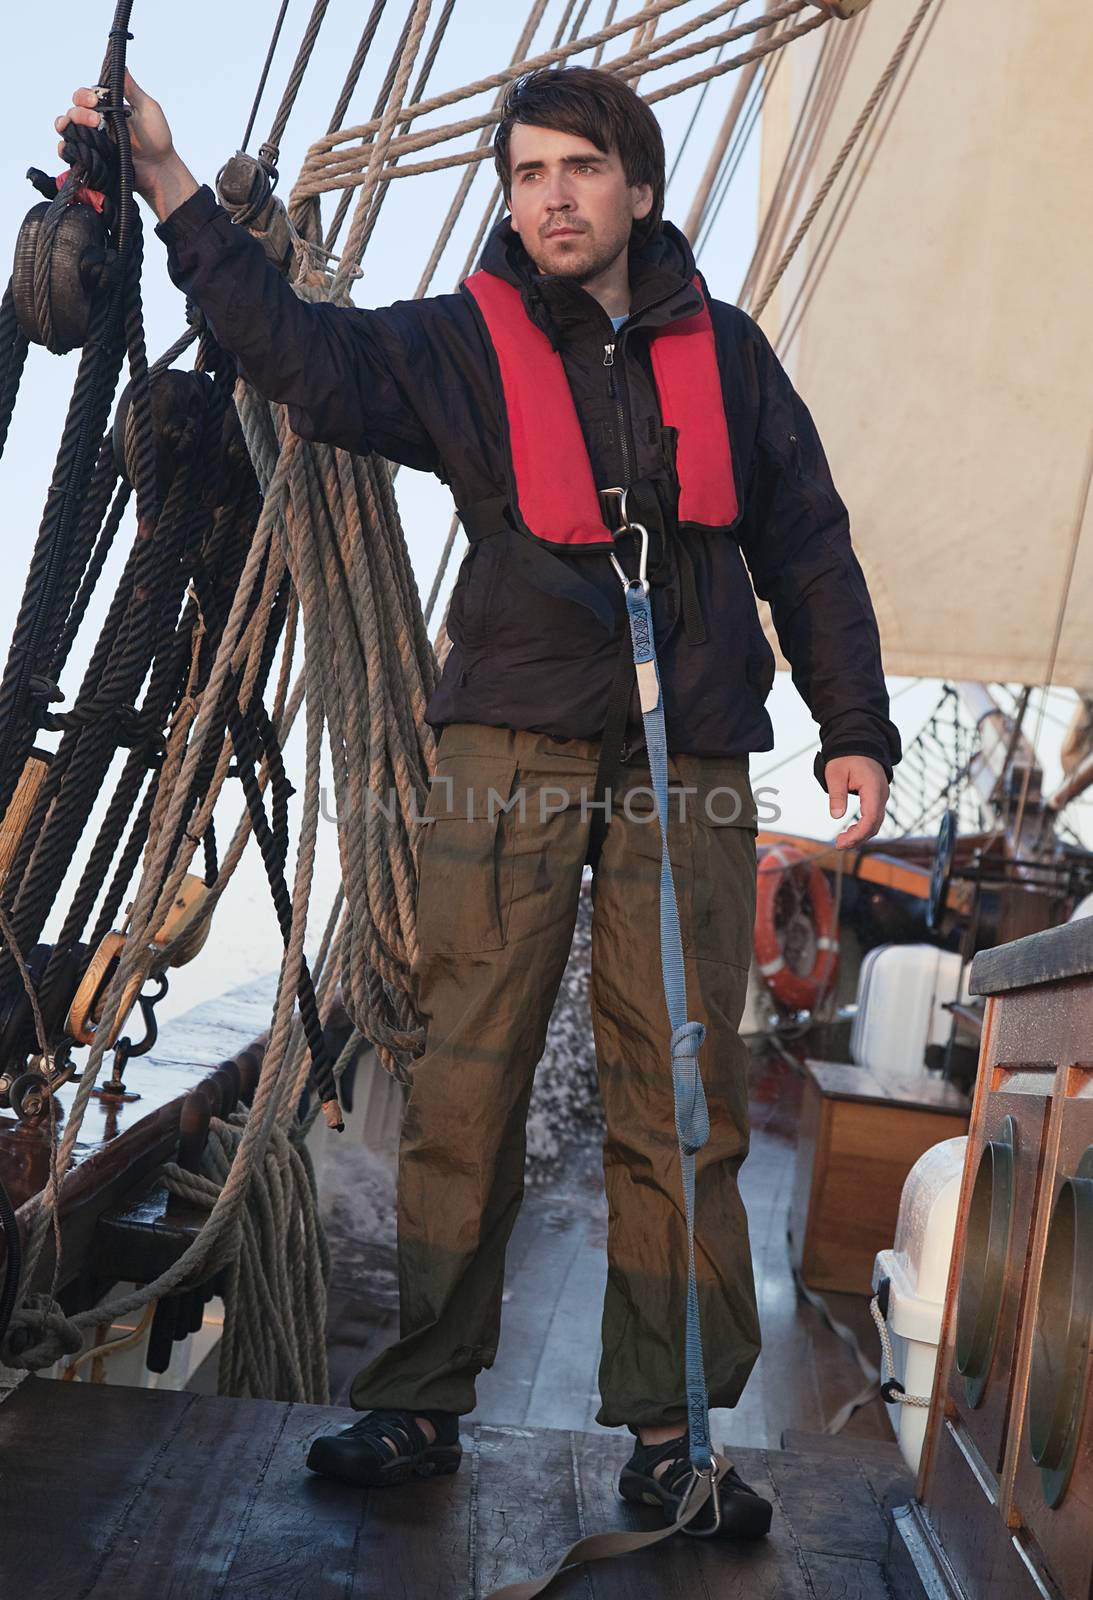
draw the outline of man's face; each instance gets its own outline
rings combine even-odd
[[[513,126],[510,147],[512,173],[510,205],[513,226],[533,262],[542,273],[587,281],[600,275],[628,245],[633,222],[647,215],[653,202],[650,185],[629,185],[617,151],[603,152],[585,138],[556,130],[518,123]]]

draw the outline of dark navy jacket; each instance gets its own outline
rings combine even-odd
[[[700,309],[693,257],[684,237],[668,223],[631,261],[632,311],[617,335],[599,303],[572,281],[538,275],[506,219],[489,236],[480,265],[520,287],[526,309],[561,354],[599,488],[638,481],[654,535],[652,599],[670,750],[700,755],[726,755],[773,749],[773,730],[766,708],[775,662],[760,626],[753,591],[770,601],[777,634],[797,687],[819,725],[821,748],[814,771],[823,786],[823,763],[838,755],[865,754],[879,761],[890,777],[901,745],[890,713],[873,608],[814,424],[759,327],[738,308],[710,301],[740,509],[731,531],[675,527],[671,429],[661,428],[648,350],[655,329]],[[468,296],[455,293],[368,310],[302,302],[245,229],[235,226],[206,185],[158,226],[173,281],[199,306],[215,335],[261,395],[287,404],[297,434],[435,473],[449,485],[471,535],[451,599],[447,624],[452,646],[426,715],[429,723],[478,722],[588,739],[601,735],[626,620],[622,588],[605,552],[549,550],[518,529],[504,507],[512,478],[501,399],[484,333]],[[641,720],[634,694],[627,743],[641,744]]]

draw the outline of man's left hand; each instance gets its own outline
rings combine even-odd
[[[825,764],[824,774],[829,796],[830,815],[837,820],[845,814],[848,792],[858,794],[860,817],[835,838],[836,848],[844,850],[863,843],[876,834],[883,820],[889,792],[889,784],[883,768],[877,761],[865,756],[853,755],[833,758]]]

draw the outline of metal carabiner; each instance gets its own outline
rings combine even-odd
[[[685,1515],[691,1498],[699,1482],[708,1478],[710,1486],[710,1499],[713,1509],[713,1520],[711,1526],[698,1528],[691,1524],[681,1527],[679,1531],[694,1537],[712,1537],[720,1531],[722,1520],[719,1486],[718,1458],[711,1456],[709,1470],[692,1468],[692,1477],[681,1498],[677,1512],[677,1521]]]
[[[622,526],[614,535],[616,539],[625,533],[632,532],[640,535],[639,573],[636,579],[629,578],[612,549],[608,556],[624,588],[629,588],[633,582],[639,584],[643,592],[647,597],[650,588],[647,573],[649,545],[649,533],[643,524],[629,523]]]

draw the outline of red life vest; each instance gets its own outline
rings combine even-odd
[[[518,514],[529,532],[542,542],[555,547],[589,549],[613,547],[613,536],[602,515],[591,465],[563,362],[542,330],[527,315],[518,288],[493,274],[478,270],[463,285],[477,307],[495,355],[503,394]],[[651,340],[651,358],[662,423],[677,430],[676,469],[679,482],[678,521],[722,529],[733,524],[738,510],[730,445],[710,311],[704,297],[701,311],[658,330]]]

